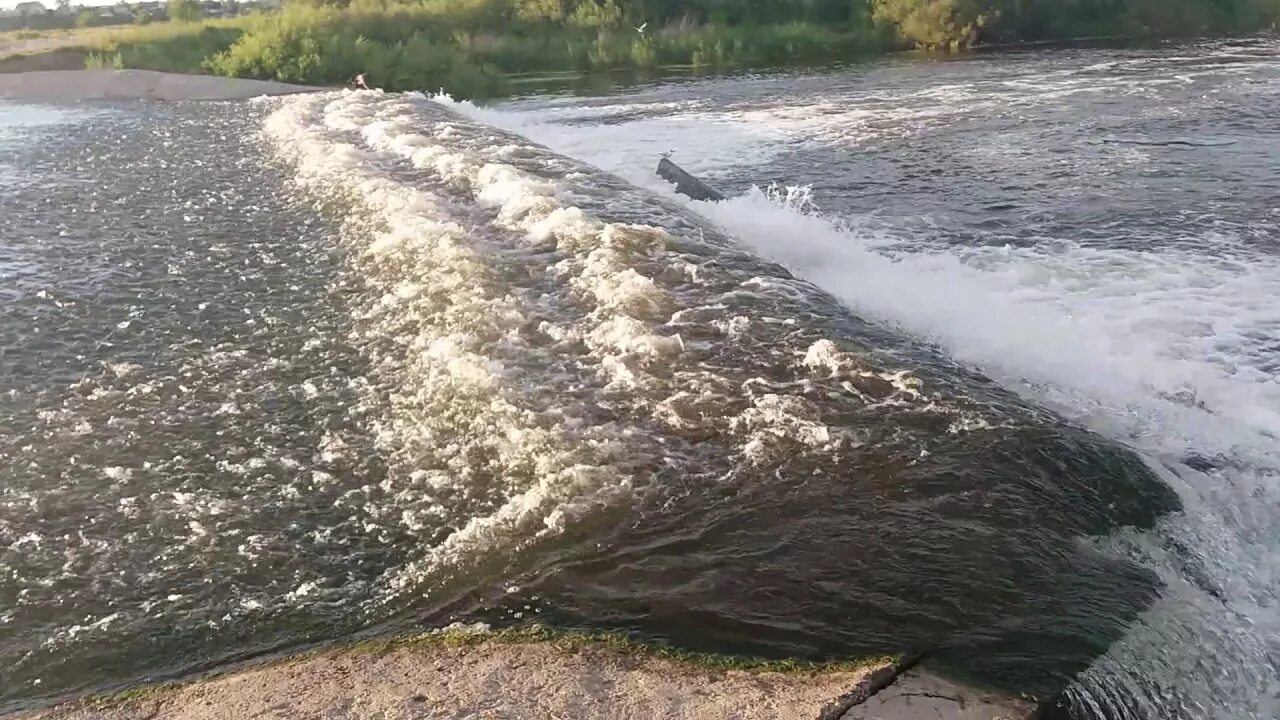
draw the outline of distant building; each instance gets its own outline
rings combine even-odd
[[[201,3],[202,17],[227,17],[234,14],[230,8],[217,0],[205,0]]]
[[[49,9],[42,3],[37,1],[20,2],[15,7],[15,14],[23,17],[48,15]]]

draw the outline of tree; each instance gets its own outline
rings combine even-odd
[[[98,14],[93,9],[81,9],[76,18],[76,25],[79,27],[89,27],[95,25],[98,20]]]
[[[622,25],[626,9],[620,3],[613,0],[581,0],[576,8],[568,18],[568,23],[573,26],[606,30],[614,29]]]
[[[133,17],[133,23],[137,25],[145,25],[151,23],[151,17],[143,7],[139,6],[134,10]]]
[[[200,4],[195,0],[168,0],[167,8],[169,19],[175,22],[186,23],[198,21],[202,15],[202,10]]]
[[[1003,3],[978,0],[875,0],[873,8],[875,20],[895,24],[901,37],[917,45],[933,48],[956,48],[971,44],[979,38],[981,31],[999,11],[996,6]]]
[[[562,22],[566,15],[566,11],[562,0],[523,0],[515,4],[516,17],[522,20],[533,22],[558,23]]]

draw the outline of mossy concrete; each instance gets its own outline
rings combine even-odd
[[[543,718],[619,720],[742,718],[814,720],[818,718],[907,718],[922,712],[943,720],[979,720],[1028,718],[1031,706],[1018,700],[984,694],[914,670],[900,674],[907,661],[896,657],[822,664],[754,659],[688,652],[638,643],[617,635],[555,631],[538,627],[492,633],[459,629],[314,651],[195,681],[147,687],[75,701],[25,716],[25,720],[201,720],[253,718],[377,720],[420,718]]]

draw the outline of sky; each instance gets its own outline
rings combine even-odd
[[[87,6],[96,6],[113,5],[119,0],[72,0],[72,4],[78,6],[82,5]],[[26,0],[0,0],[0,8],[11,9],[20,2],[24,2]],[[57,0],[36,0],[41,2],[47,7],[51,9],[55,6]]]

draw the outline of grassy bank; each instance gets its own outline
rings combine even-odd
[[[826,63],[894,49],[916,47],[958,49],[972,46],[1098,35],[1146,38],[1248,32],[1274,27],[1280,19],[1280,0],[1118,0],[1114,2],[1063,3],[1058,0],[807,0],[803,3],[761,0],[358,0],[316,4],[319,0],[294,0],[280,12],[190,23],[160,23],[86,35],[77,50],[85,55],[87,66],[212,74],[321,85],[341,85],[361,71],[385,90],[445,90],[460,97],[483,97],[503,93],[508,75],[554,71],[598,71],[679,65],[712,70]]]
[[[192,23],[158,23],[93,35],[83,46],[87,56],[86,66],[90,68],[126,68],[191,73],[206,72],[205,61],[230,47],[244,35],[254,20],[249,18],[236,18]]]
[[[597,71],[681,65],[709,69],[763,67],[824,62],[885,51],[896,44],[891,33],[878,27],[844,28],[797,22],[762,25],[733,25],[680,23],[654,29],[557,27],[545,24],[515,24],[507,33],[484,30],[472,18],[443,11],[440,6],[414,4],[356,8],[292,6],[277,14],[193,24],[165,23],[129,29],[85,44],[88,68],[131,68],[264,79],[305,84],[330,85],[347,83],[356,73],[365,73],[372,83],[390,91],[444,89],[461,97],[485,97],[505,92],[507,75],[548,71]]]

